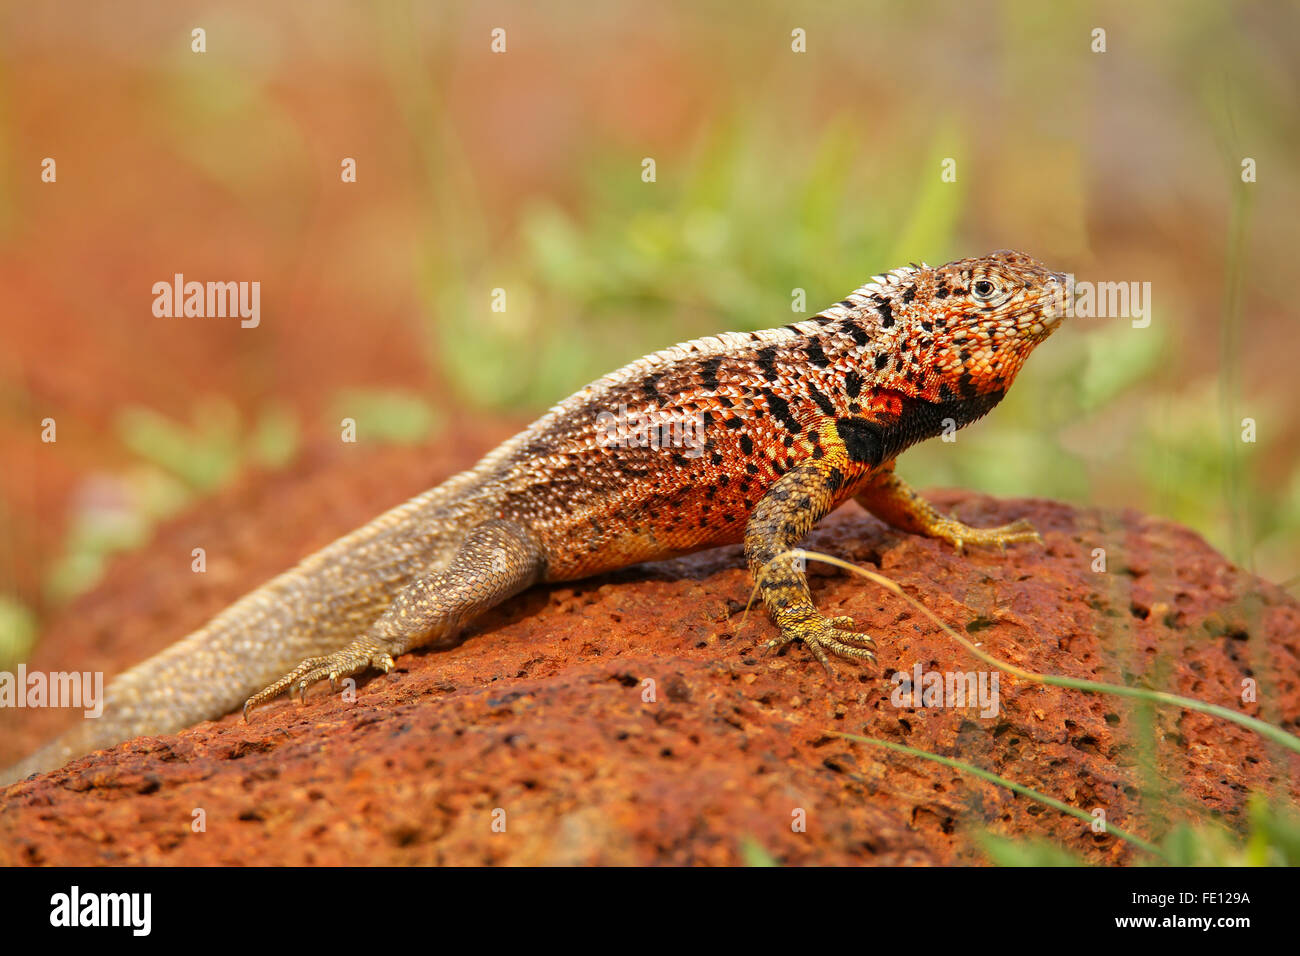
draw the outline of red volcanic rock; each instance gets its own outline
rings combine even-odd
[[[1200,714],[1161,707],[1147,728],[1131,700],[1033,684],[1001,673],[998,714],[981,717],[980,707],[895,707],[895,671],[976,671],[986,669],[901,598],[837,569],[810,566],[815,599],[827,615],[850,615],[877,641],[877,666],[842,665],[833,683],[800,645],[767,657],[758,648],[775,633],[760,605],[745,613],[751,587],[738,546],[580,582],[533,589],[479,620],[459,646],[404,655],[393,673],[363,681],[353,703],[318,687],[306,704],[276,702],[246,724],[234,715],[174,735],[136,739],[0,791],[0,864],[735,864],[755,849],[786,864],[940,864],[984,862],[974,833],[1046,837],[1096,863],[1134,863],[1140,852],[1054,810],[951,768],[837,737],[837,731],[881,738],[976,764],[1152,839],[1180,821],[1214,818],[1239,826],[1250,790],[1297,789],[1300,763],[1243,728]],[[1280,589],[1232,566],[1189,530],[1138,514],[1078,510],[1058,503],[947,493],[935,499],[973,525],[990,525],[1028,516],[1046,543],[966,552],[892,531],[851,504],[822,524],[806,545],[880,572],[994,655],[1030,670],[1169,690],[1253,713],[1296,732],[1300,708],[1300,605]],[[183,635],[230,601],[315,548],[438,479],[501,435],[488,434],[453,451],[386,450],[381,463],[308,458],[289,472],[251,480],[162,529],[150,549],[117,562],[106,581],[53,624],[32,666],[123,669]],[[28,750],[66,714],[22,711],[4,714],[3,758]],[[188,553],[197,538],[208,548],[210,574],[190,574]],[[1246,678],[1257,681],[1259,703],[1241,703]],[[1093,550],[1106,548],[1108,571],[1093,571]]]

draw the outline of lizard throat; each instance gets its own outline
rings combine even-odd
[[[981,418],[1000,402],[1006,392],[999,390],[973,397],[934,402],[918,398],[905,399],[900,413],[893,422],[883,424],[850,417],[841,418],[836,422],[838,432],[852,461],[876,466],[895,458],[910,446],[948,431],[954,431]]]

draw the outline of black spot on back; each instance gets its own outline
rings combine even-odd
[[[819,341],[814,340],[806,346],[805,350],[809,358],[813,365],[819,368],[824,368],[828,367],[830,363]]]
[[[715,357],[707,360],[702,364],[701,369],[702,383],[705,388],[711,391],[716,391],[719,386],[717,375],[718,370],[721,363],[721,358]]]
[[[895,323],[891,305],[887,300],[877,299],[881,321],[882,328],[891,328]]]
[[[796,435],[802,431],[802,427],[792,414],[788,404],[785,399],[777,395],[769,389],[763,389],[762,393],[772,414],[787,430]]]
[[[809,385],[807,388],[809,396],[818,406],[825,415],[832,416],[836,414],[836,408],[829,398],[814,386]]]
[[[856,323],[851,321],[842,323],[840,328],[853,339],[856,344],[861,345],[865,345],[870,341],[870,337],[866,330]]]

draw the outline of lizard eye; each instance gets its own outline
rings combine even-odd
[[[972,287],[974,293],[978,298],[987,299],[992,297],[996,291],[996,287],[994,283],[986,279],[982,279],[975,282]]]

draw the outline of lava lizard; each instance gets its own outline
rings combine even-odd
[[[194,633],[116,678],[107,686],[104,711],[0,775],[0,784],[61,765],[73,757],[140,735],[172,732],[243,706],[245,713],[285,691],[304,697],[309,684],[394,667],[394,657],[434,641],[445,641],[480,614],[536,583],[575,580],[641,562],[743,541],[747,563],[778,631],[768,649],[800,640],[829,672],[832,657],[873,661],[871,637],[853,632],[850,618],[826,618],[815,609],[805,576],[788,552],[823,517],[851,497],[891,526],[965,546],[1039,540],[1028,522],[978,530],[937,512],[894,474],[895,458],[910,445],[982,418],[1003,397],[1031,350],[1055,330],[1063,315],[1066,278],[1020,252],[1001,251],[932,268],[921,263],[877,276],[834,306],[782,328],[705,337],[648,355],[590,384],[464,471],[336,541],[239,600]]]

